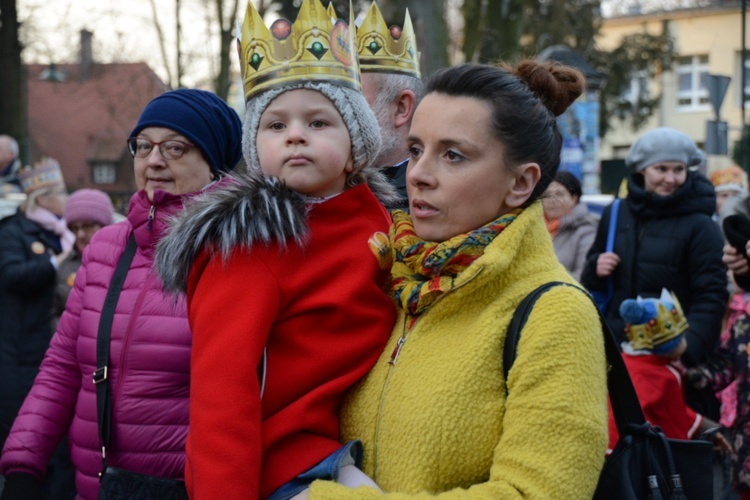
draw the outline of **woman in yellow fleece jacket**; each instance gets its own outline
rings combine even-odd
[[[519,302],[537,286],[553,280],[573,282],[556,258],[538,199],[557,171],[562,139],[555,120],[583,91],[583,77],[571,67],[525,60],[514,68],[464,65],[440,71],[427,83],[427,94],[415,113],[409,139],[411,158],[407,173],[410,213],[394,212],[394,224],[380,254],[392,263],[392,291],[400,313],[388,346],[368,376],[353,390],[342,409],[342,440],[359,439],[365,444],[364,470],[384,491],[362,486],[354,491],[332,482],[316,481],[308,492],[311,499],[428,498],[462,499],[559,498],[592,498],[607,446],[607,394],[603,336],[595,308],[588,296],[572,287],[555,287],[539,298],[522,332],[515,363],[505,381],[501,357],[510,319]]]

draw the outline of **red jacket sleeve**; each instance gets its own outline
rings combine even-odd
[[[186,480],[190,498],[257,499],[261,462],[261,422],[258,368],[271,326],[277,314],[279,302],[276,279],[262,261],[244,252],[235,252],[226,263],[219,255],[209,259],[205,253],[197,259],[191,271],[188,288],[188,313],[193,335],[191,362],[190,425],[187,443]]]

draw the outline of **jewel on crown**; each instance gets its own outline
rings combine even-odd
[[[656,315],[647,322],[639,324],[626,324],[625,332],[634,350],[645,349],[650,350],[678,336],[688,328],[688,323],[678,298],[672,293],[662,289],[661,298],[657,299],[644,299],[657,302]],[[638,297],[639,302],[645,300]],[[672,305],[668,309],[667,304]]]
[[[358,61],[354,49],[354,37],[349,28],[353,24],[331,18],[332,8],[325,9],[319,0],[303,0],[294,24],[283,18],[276,20],[268,29],[252,3],[248,1],[245,19],[242,25],[238,43],[244,90],[246,101],[255,95],[268,89],[300,81],[324,81],[361,90]]]
[[[417,49],[416,38],[408,9],[406,10],[403,28],[394,25],[389,28],[384,19],[376,3],[373,2],[361,23],[357,28],[357,50],[361,71],[370,72],[400,73],[420,78],[419,55]]]

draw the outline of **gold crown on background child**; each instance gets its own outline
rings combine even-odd
[[[716,190],[719,191],[723,188],[742,190],[747,190],[748,184],[748,177],[744,170],[736,165],[732,165],[725,168],[713,171],[709,176],[709,178]]]
[[[26,166],[19,170],[18,177],[23,191],[28,194],[39,189],[58,187],[64,187],[64,181],[61,169],[58,162],[54,159],[45,157],[33,166]]]
[[[408,10],[406,9],[405,19],[403,29],[395,25],[388,27],[376,3],[373,2],[364,18],[357,28],[357,49],[361,71],[370,72],[400,73],[420,78],[419,54],[417,50],[416,38]]]
[[[329,13],[332,9],[326,9],[319,0],[303,0],[294,24],[283,18],[276,20],[268,29],[252,3],[249,1],[239,40],[240,60],[246,102],[254,95],[269,89],[300,81],[324,81],[361,90],[358,62],[354,48],[354,36],[346,22],[332,19]]]
[[[688,323],[677,297],[671,292],[663,291],[657,306],[657,316],[644,323],[635,325],[626,323],[625,330],[626,335],[631,345],[634,350],[652,350],[660,345],[681,335],[688,327]],[[672,303],[673,307],[669,309],[664,305],[665,300]]]

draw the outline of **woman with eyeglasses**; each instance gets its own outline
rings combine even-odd
[[[54,323],[56,327],[64,310],[69,295],[73,287],[75,276],[82,262],[83,251],[98,230],[113,223],[114,209],[111,200],[107,194],[97,189],[80,189],[71,194],[65,207],[64,218],[68,228],[75,237],[75,243],[70,253],[59,265],[54,300]]]
[[[111,498],[187,498],[184,488],[185,442],[188,426],[189,371],[191,340],[184,299],[163,293],[161,282],[152,269],[155,246],[164,235],[167,219],[182,209],[184,202],[234,168],[241,157],[241,124],[238,115],[214,94],[200,90],[180,89],[160,95],[147,105],[126,144],[133,157],[137,191],[131,200],[126,220],[96,232],[86,251],[66,307],[35,382],[17,417],[0,459],[0,473],[6,476],[6,486],[1,498],[41,498],[40,483],[51,451],[68,430],[79,499]],[[106,371],[97,369],[97,342],[107,294],[118,264],[132,237],[136,249],[125,276],[108,331],[109,360]],[[109,411],[111,426],[108,444],[103,451],[98,422],[97,388],[106,387],[110,389]],[[99,475],[106,465],[100,492]]]

